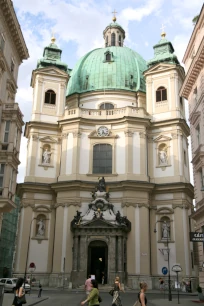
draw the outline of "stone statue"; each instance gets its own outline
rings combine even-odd
[[[75,225],[80,225],[81,220],[82,216],[80,215],[83,213],[77,210],[76,212],[76,216],[75,214],[74,218],[71,222],[71,227],[73,227]]]
[[[43,153],[42,159],[42,163],[45,164],[49,164],[50,163],[51,155],[52,154],[50,151],[49,152],[47,148],[46,148]]]
[[[116,220],[120,225],[122,220],[121,214],[118,210],[117,212],[116,215]]]
[[[104,177],[100,178],[99,177],[98,187],[97,185],[97,190],[101,192],[106,192],[106,185]]]
[[[162,238],[166,239],[169,238],[170,238],[170,224],[166,222],[165,221],[162,225]]]
[[[38,226],[37,232],[37,236],[44,236],[45,234],[45,224],[43,220],[44,219],[40,219],[37,224]]]
[[[167,152],[164,150],[160,150],[159,153],[159,164],[162,165],[167,164]]]

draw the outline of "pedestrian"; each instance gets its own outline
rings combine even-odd
[[[116,277],[115,280],[113,290],[113,295],[112,306],[122,306],[120,295],[120,291],[121,291],[125,292],[124,291],[121,287],[120,281],[119,277]]]
[[[146,306],[147,304],[147,299],[145,294],[147,290],[148,287],[146,282],[141,282],[140,285],[140,292],[138,294],[138,300],[141,306]],[[137,305],[137,302],[136,303]]]
[[[22,298],[25,294],[24,288],[23,287],[24,279],[22,278],[18,278],[17,283],[16,281],[15,291],[15,295],[12,305],[17,306],[21,306],[24,304],[20,302],[20,304],[18,298]]]
[[[99,298],[98,284],[96,280],[92,279],[91,282],[91,290],[86,300],[82,301],[81,304],[82,305],[83,305],[87,302],[88,302],[88,306],[97,306],[101,303],[99,303],[100,296]]]
[[[38,298],[42,297],[41,296],[42,290],[42,286],[43,285],[39,284],[39,287]]]
[[[161,291],[164,289],[164,282],[162,278],[159,278],[159,287]]]
[[[106,273],[102,272],[102,285],[106,284],[105,283],[105,274]]]
[[[85,289],[87,296],[89,295],[92,288],[92,283],[91,282],[92,278],[91,280],[91,275],[88,275],[88,279],[86,280],[84,289]]]

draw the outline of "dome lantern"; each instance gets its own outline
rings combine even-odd
[[[120,25],[117,23],[116,22],[117,19],[115,14],[118,13],[114,10],[113,15],[114,13],[112,20],[114,21],[108,25],[103,32],[103,36],[105,41],[105,47],[115,46],[119,47],[123,47],[123,45],[125,37],[125,32],[121,25]]]

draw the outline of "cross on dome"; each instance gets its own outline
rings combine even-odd
[[[161,37],[163,37],[163,39],[166,35],[165,31],[164,30],[164,29],[166,26],[165,27],[163,23],[160,29],[162,30]]]
[[[115,8],[113,12],[112,11],[113,16],[112,20],[113,20],[114,23],[117,19],[116,18],[117,11],[116,13]]]

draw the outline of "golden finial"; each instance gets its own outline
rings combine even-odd
[[[116,18],[117,11],[116,13],[115,8],[113,12],[112,11],[113,16],[112,20],[114,21],[112,22],[116,22],[117,19]]]
[[[161,31],[162,29],[161,37],[164,38],[165,38],[166,34],[164,30],[165,27],[162,23]]]
[[[51,43],[54,44],[56,40],[54,31],[52,31]]]

